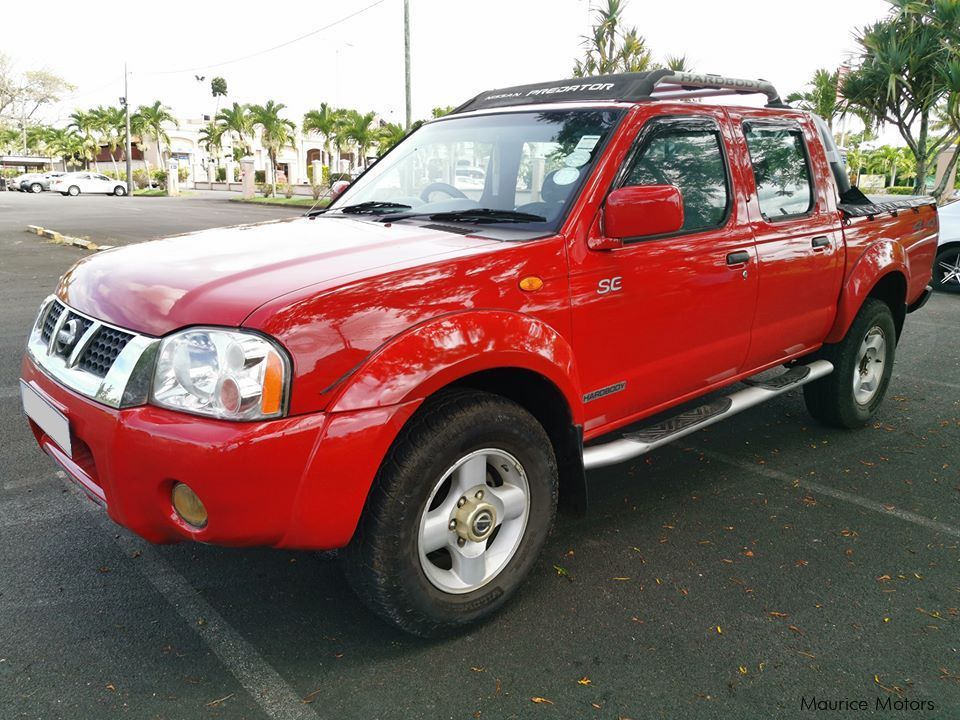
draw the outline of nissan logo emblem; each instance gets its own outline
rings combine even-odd
[[[78,319],[71,319],[62,326],[57,335],[57,344],[60,349],[66,351],[72,348],[79,338],[79,332],[80,328]]]

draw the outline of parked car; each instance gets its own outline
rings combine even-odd
[[[937,240],[937,208],[930,198],[905,198],[878,206],[851,188],[830,132],[821,119],[784,105],[770,83],[662,70],[523,86],[486,92],[408,136],[347,188],[330,207],[299,218],[132,245],[82,259],[40,308],[22,365],[21,397],[37,442],[113,520],[153,542],[183,541],[309,549],[339,549],[348,580],[367,605],[400,629],[426,636],[487,618],[505,604],[537,562],[559,504],[584,509],[587,469],[624,462],[799,387],[814,418],[827,425],[853,429],[869,423],[886,395],[904,322],[927,301]],[[484,190],[476,201],[432,173],[438,163],[453,178],[458,159],[485,147]],[[768,106],[750,108],[675,101],[746,92],[765,93]],[[517,191],[523,147],[535,145],[544,165]]]
[[[29,191],[29,187],[31,183],[42,180],[44,174],[38,173],[24,173],[12,179],[9,183],[10,189],[24,192]]]
[[[126,196],[127,190],[125,182],[111,179],[104,175],[90,172],[76,172],[65,174],[52,180],[49,188],[66,196],[76,196],[82,193],[93,194],[103,194],[119,196]]]
[[[947,292],[960,293],[960,200],[956,200],[940,209],[940,237],[938,251],[934,268],[934,287]]]
[[[20,190],[24,192],[38,193],[50,190],[51,181],[63,176],[67,173],[55,171],[36,176],[21,181],[20,186]]]

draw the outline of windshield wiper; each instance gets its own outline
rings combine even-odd
[[[454,222],[462,222],[482,224],[489,223],[501,223],[542,222],[546,221],[546,217],[540,215],[518,211],[488,208],[474,208],[465,210],[430,213],[406,213],[382,216],[382,221],[388,222],[417,217],[427,217],[432,220]]]
[[[341,213],[348,214],[373,214],[380,210],[395,210],[410,209],[411,206],[406,204],[388,201],[370,201],[344,207],[338,209]]]

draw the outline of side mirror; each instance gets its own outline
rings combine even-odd
[[[330,201],[336,200],[349,186],[351,182],[344,180],[338,180],[331,185],[330,197]]]
[[[662,235],[676,232],[682,229],[684,221],[683,199],[679,189],[672,185],[624,186],[607,195],[603,211],[603,236],[590,243],[591,249],[609,249],[620,246],[625,238]]]

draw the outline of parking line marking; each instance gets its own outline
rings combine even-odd
[[[722,453],[694,448],[694,451],[707,457],[767,478],[798,485],[812,491],[888,516],[892,516],[925,528],[960,538],[960,529],[918,514],[897,508],[888,509],[878,502],[812,481],[794,477],[785,473],[765,467],[760,467]]]
[[[156,589],[206,644],[266,714],[273,720],[317,720],[318,716],[313,705],[305,704],[294,689],[199,593],[179,572],[148,543],[116,525],[101,511],[94,516],[94,521],[114,538],[116,543],[128,558],[136,552],[140,553],[135,565],[144,578]]]
[[[943,381],[935,380],[918,376],[902,374],[894,374],[894,378],[904,379],[905,380],[945,387],[960,390],[960,384]]]

